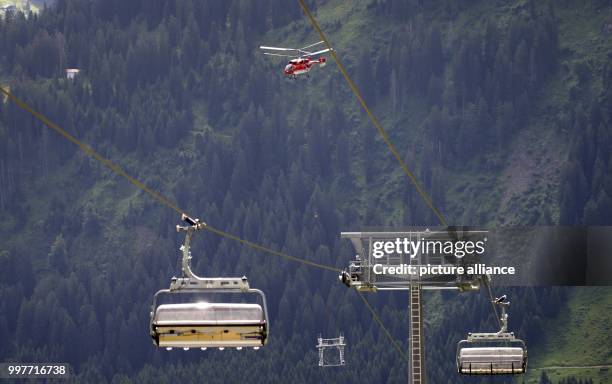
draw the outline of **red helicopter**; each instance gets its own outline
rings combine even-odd
[[[295,52],[295,54],[283,54],[264,52],[265,55],[287,57],[292,58],[284,69],[284,74],[289,78],[296,79],[298,75],[306,74],[309,78],[309,72],[316,63],[320,66],[325,66],[326,62],[326,57],[312,58],[314,57],[333,50],[334,49],[329,48],[313,52],[307,51],[306,49],[325,43],[322,41],[319,42],[300,48],[287,48],[264,46],[260,46],[260,49],[266,50],[290,52]]]

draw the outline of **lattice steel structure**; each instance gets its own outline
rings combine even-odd
[[[322,338],[320,334],[317,341],[317,347],[319,355],[319,366],[322,367],[338,366],[342,366],[346,365],[344,354],[346,344],[344,336],[341,333],[340,336],[336,338]],[[330,350],[338,352],[338,359],[330,362],[330,360],[325,358],[326,354],[325,352]]]

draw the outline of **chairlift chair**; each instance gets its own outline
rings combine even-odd
[[[182,218],[189,226],[177,226],[177,231],[186,233],[184,243],[181,247],[182,255],[182,278],[173,277],[169,289],[161,289],[154,295],[150,318],[150,334],[155,345],[169,350],[173,348],[199,348],[203,350],[214,347],[221,350],[231,347],[241,350],[244,346],[258,349],[267,342],[269,325],[267,306],[265,295],[261,290],[250,288],[246,277],[234,278],[202,278],[194,274],[191,269],[190,239],[194,231],[206,228],[204,224],[183,214]],[[165,294],[177,294],[180,293],[241,294],[254,294],[260,296],[262,304],[254,304],[223,302],[208,303],[196,302],[157,305],[158,296]]]
[[[458,343],[456,361],[457,369],[460,374],[473,375],[506,375],[525,374],[527,365],[527,351],[525,342],[523,340],[516,338],[513,332],[507,332],[507,325],[508,317],[506,310],[510,303],[505,301],[505,297],[494,300],[493,303],[501,307],[501,328],[499,332],[495,333],[469,333],[467,339],[462,340]]]

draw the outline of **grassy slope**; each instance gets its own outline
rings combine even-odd
[[[552,158],[557,160],[546,173],[529,175],[536,184],[535,190],[513,190],[508,202],[515,201],[507,209],[515,213],[527,210],[530,204],[552,204],[557,186],[554,180],[546,179],[563,164],[558,156],[564,152],[563,136],[555,135],[551,113],[556,113],[567,100],[567,88],[575,81],[570,73],[565,80],[560,74],[555,75],[539,99],[535,108],[540,111],[547,111],[532,121],[524,130],[528,143],[544,142],[555,151],[538,160],[538,147],[524,148],[520,137],[515,138],[516,142],[509,145],[506,153],[496,154],[502,159],[508,157],[507,165],[503,172],[476,173],[467,166],[464,172],[453,174],[446,178],[450,216],[460,220],[460,210],[477,209],[474,200],[483,212],[497,211],[509,185],[514,185],[516,174],[509,170],[519,159],[526,168],[537,168],[538,163],[548,162]],[[612,344],[610,325],[606,323],[612,310],[612,289],[577,289],[559,318],[547,326],[544,346],[535,346],[531,351],[530,367],[561,365],[585,365],[612,364],[612,352],[601,347]],[[318,13],[321,24],[345,63],[355,62],[358,55],[351,51],[363,44],[370,48],[371,41],[384,41],[384,36],[392,26],[378,21],[369,16],[363,4],[355,3],[349,8],[343,6],[343,2],[334,0],[320,9]],[[610,47],[610,38],[605,39],[598,34],[602,21],[608,16],[586,6],[577,12],[560,9],[556,12],[561,21],[560,39],[563,57],[569,67],[576,61],[587,60],[595,71],[599,70]],[[387,117],[388,103],[383,99],[376,108],[376,113],[399,147],[411,149],[417,147],[420,121],[426,113],[415,100],[399,121]],[[389,207],[401,207],[397,192],[409,186],[385,152],[376,155],[385,169],[394,171],[378,188],[367,188],[361,176],[356,174],[360,190],[367,191],[360,199],[365,202],[374,194],[384,193],[396,201],[387,203]],[[119,189],[113,186],[113,181],[101,180],[94,184],[89,191],[84,191],[80,199],[96,201],[97,206],[109,207],[119,200],[122,207],[138,193],[121,180]],[[285,44],[289,46],[316,39],[314,32],[299,36],[302,31],[311,31],[303,21],[269,33],[270,42],[280,45]],[[338,91],[347,95],[348,119],[367,126],[369,123],[332,63],[322,71],[338,80]],[[47,180],[40,180],[40,190],[59,192],[76,172],[63,170],[54,170]],[[588,370],[552,370],[549,375],[557,378],[572,375],[592,374],[605,382],[612,380],[611,374],[597,368]],[[32,211],[41,214],[49,207],[51,194],[36,194],[32,191],[33,197],[27,200],[37,202]],[[487,10],[488,6],[480,6],[463,16],[454,28],[466,28],[472,20]],[[119,163],[151,175],[158,167],[123,159]],[[324,90],[311,88],[310,92],[324,102]],[[507,17],[512,7],[498,11],[501,18]],[[539,375],[539,371],[533,369],[528,376],[531,381]],[[280,36],[292,36],[293,40],[282,40]],[[160,162],[173,156],[158,156]],[[21,241],[28,241],[29,235],[25,233]],[[595,89],[601,85],[595,80],[592,85]],[[202,125],[206,125],[205,119],[199,119]],[[172,180],[165,174],[162,179]],[[377,25],[383,29],[373,29]]]
[[[480,160],[466,164],[462,171],[444,172],[447,207],[444,212],[450,221],[463,224],[503,223],[508,224],[524,223],[527,212],[538,217],[542,206],[549,206],[553,216],[558,210],[556,206],[560,169],[564,163],[568,138],[555,129],[555,115],[567,101],[568,86],[560,76],[554,75],[549,83],[542,91],[534,108],[536,117],[499,151],[485,155],[491,166],[484,171]],[[354,65],[363,50],[370,51],[374,62],[377,54],[386,50],[392,33],[399,25],[375,17],[366,8],[367,2],[344,2],[332,0],[317,10],[317,19],[353,78],[356,71]],[[366,180],[359,170],[364,168],[357,158],[354,176],[359,189],[364,192],[360,198],[364,208],[367,201],[375,201],[379,210],[391,215],[391,221],[401,223],[403,215],[402,191],[410,186],[377,134],[377,144],[373,149],[377,169],[385,170],[374,180]],[[401,152],[407,154],[408,165],[418,173],[418,155],[423,134],[420,126],[428,111],[418,98],[412,98],[397,117],[391,113],[389,100],[383,99],[370,106]],[[494,15],[501,25],[507,24],[520,5],[494,6],[487,2],[474,5],[453,21],[449,35],[462,36],[488,16]],[[333,76],[335,81],[343,83],[338,92],[346,96],[345,110],[350,120],[355,121],[356,129],[374,129],[336,68],[327,67],[325,77]],[[278,41],[290,46],[317,39],[307,21],[304,20],[268,34],[270,41]],[[425,15],[427,21],[447,22],[446,16]],[[325,101],[325,90],[310,88],[318,100]],[[467,222],[468,218],[479,218],[479,223]],[[489,212],[499,212],[495,216]]]
[[[22,9],[21,10],[25,9],[25,7],[27,0],[0,0],[0,7],[7,5],[16,5],[18,9]],[[31,1],[31,6],[30,4],[31,10],[35,13],[37,13],[42,6],[43,3],[38,1]]]
[[[612,290],[608,287],[583,287],[574,289],[566,306],[561,312],[559,316],[548,324],[544,342],[532,349],[530,363],[532,369],[529,376],[530,380],[539,377],[541,370],[545,367],[574,367],[598,365],[612,366],[612,326],[609,321],[612,310]],[[612,367],[608,369],[594,368],[568,369],[562,368],[545,369],[549,377],[560,378],[570,375],[596,378],[604,382],[612,382]]]
[[[609,323],[610,315],[612,311],[612,290],[608,288],[580,288],[575,291],[562,315],[549,325],[545,344],[538,349],[543,353],[531,363],[537,367],[555,366],[612,365],[612,328]],[[560,8],[557,13],[561,22],[560,27],[560,42],[563,58],[562,67],[567,70],[562,79],[557,79],[556,89],[562,88],[561,80],[569,87],[577,83],[576,76],[570,71],[577,63],[585,62],[595,75],[589,81],[589,87],[592,95],[597,95],[602,87],[599,75],[612,50],[612,38],[601,33],[601,28],[605,20],[610,20],[612,13],[609,8],[605,10],[595,9],[591,4],[585,4],[572,10]],[[570,375],[597,378],[596,382],[607,383],[612,381],[612,371],[608,368],[587,368],[583,369],[555,369],[547,370],[549,377],[556,379]],[[560,91],[552,94],[551,105],[567,102],[561,98]],[[534,371],[530,377],[536,377],[540,372]]]
[[[577,62],[586,61],[593,73],[590,93],[596,95],[601,88],[601,70],[612,47],[612,40],[600,33],[603,21],[610,18],[610,11],[603,12],[590,5],[571,5],[573,10],[559,5],[555,12],[559,19],[561,66],[538,96],[533,108],[535,112],[525,128],[500,152],[491,154],[493,162],[503,164],[501,169],[488,172],[474,171],[469,163],[463,172],[450,174],[445,180],[447,185],[450,216],[461,220],[460,210],[475,209],[478,217],[486,217],[488,221],[507,224],[519,223],[526,218],[524,214],[548,206],[554,220],[558,216],[557,197],[560,170],[565,162],[569,137],[556,126],[556,116],[571,107],[568,91],[577,81],[572,69]],[[530,371],[525,381],[537,383],[542,367],[611,365],[612,359],[612,331],[608,321],[612,310],[612,288],[576,288],[557,319],[546,326],[545,343],[535,346],[530,352]],[[367,14],[364,7],[354,5],[349,9],[334,2],[318,11],[319,20],[335,46],[342,46],[346,51],[338,50],[343,61],[354,61],[354,57],[347,57],[346,50],[363,43],[370,49],[370,41],[378,41],[392,29],[388,24],[379,23]],[[413,103],[400,122],[388,118],[388,103],[384,101],[376,105],[376,114],[395,140],[396,145],[401,148],[414,148],[420,134],[417,127],[427,111],[419,110],[419,103]],[[493,9],[489,3],[475,7],[461,16],[452,28],[464,31],[484,14],[494,12],[503,25],[524,2]],[[546,369],[547,374],[556,381],[565,377],[594,378],[596,382],[612,382],[612,373],[607,369],[596,368]],[[406,187],[403,176],[395,172],[375,194],[385,193],[393,199],[393,192]],[[364,113],[357,112],[356,117],[365,124],[369,124]],[[352,21],[333,24],[333,20],[346,20],[350,14]],[[374,24],[381,26],[382,30],[371,30]],[[490,212],[499,212],[496,217],[491,217]],[[372,196],[364,196],[365,201]],[[400,128],[404,134],[397,133]]]
[[[577,288],[559,317],[548,325],[544,344],[532,350],[530,366],[534,367],[608,365],[612,365],[612,328],[609,323],[610,315],[612,311],[612,288]],[[567,91],[579,81],[573,71],[574,65],[584,61],[594,74],[588,81],[591,97],[596,97],[601,89],[601,71],[612,50],[612,39],[602,34],[601,29],[605,20],[610,20],[612,13],[609,7],[604,10],[595,8],[586,2],[572,9],[559,7],[556,11],[560,21],[560,30],[561,68],[554,80],[546,89],[539,111],[549,110],[548,115],[544,114],[539,118],[539,126],[546,127],[546,121],[552,121],[551,113],[558,113],[561,105],[570,105]],[[612,382],[612,368],[595,367],[575,369],[546,369],[548,376],[554,380],[569,376],[584,378],[592,377],[596,382],[607,383]],[[529,375],[529,382],[534,382],[541,375],[541,370],[532,370]],[[588,99],[589,95],[585,91],[581,96]]]
[[[599,33],[603,21],[609,16],[589,5],[579,6],[579,12],[571,9],[558,6],[555,13],[560,20],[560,34],[561,66],[537,97],[532,120],[500,151],[489,155],[493,163],[502,164],[501,168],[483,172],[479,164],[467,164],[463,171],[446,174],[448,215],[459,222],[464,211],[477,212],[470,217],[482,217],[493,223],[516,224],[525,219],[524,212],[534,212],[544,206],[548,206],[554,219],[558,216],[557,197],[560,170],[565,162],[569,138],[556,127],[556,116],[569,107],[569,89],[577,82],[571,69],[576,62],[586,60],[598,77],[612,42]],[[536,346],[530,351],[530,367],[612,365],[612,351],[602,346],[612,345],[610,327],[607,323],[612,309],[612,289],[579,288],[575,291],[557,319],[546,327],[545,344]],[[317,10],[318,21],[352,75],[351,63],[355,63],[361,49],[369,50],[375,58],[378,49],[387,42],[391,31],[399,26],[376,19],[369,14],[363,2],[345,2],[333,0]],[[399,198],[401,189],[410,187],[383,146],[379,145],[375,154],[378,167],[389,172],[377,186],[369,182],[358,171],[353,175],[360,190],[365,191],[360,198],[363,207],[377,195],[376,201],[390,199],[376,206],[387,212],[395,210],[394,216],[404,208]],[[380,100],[373,108],[375,113],[398,147],[404,151],[416,151],[421,133],[419,127],[427,112],[417,100],[412,100],[399,118],[392,118],[388,100]],[[520,9],[526,2],[520,2],[495,8],[489,3],[480,4],[461,14],[452,27],[461,34],[486,15],[495,14],[501,24],[506,24],[513,13]],[[346,95],[345,110],[348,118],[360,127],[374,129],[333,64],[315,75],[319,77],[333,76],[339,84],[338,91]],[[268,33],[267,39],[289,46],[317,40],[317,36],[310,27],[305,20]],[[611,382],[612,377],[609,371],[598,368],[547,369],[548,376],[557,380],[570,376],[598,378],[595,382]],[[308,91],[324,102],[326,91],[312,86]],[[542,372],[538,369],[531,369],[526,380],[536,382]],[[596,94],[601,85],[598,80],[592,82],[592,93]],[[490,212],[500,212],[492,218]]]

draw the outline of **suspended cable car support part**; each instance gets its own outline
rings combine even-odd
[[[221,350],[227,347],[234,347],[239,350],[246,346],[258,349],[266,343],[268,337],[269,325],[266,297],[261,290],[250,288],[247,277],[225,278],[218,277],[210,278],[198,277],[191,269],[190,239],[194,232],[205,228],[206,224],[183,214],[182,219],[189,225],[176,227],[178,232],[186,232],[184,243],[180,249],[182,253],[182,277],[172,277],[169,289],[162,289],[155,294],[150,315],[150,333],[155,345],[169,349],[177,347],[182,349],[215,347]],[[227,303],[206,303],[200,302],[156,305],[159,294],[176,294],[178,293],[243,294],[257,294],[261,299],[263,304]]]
[[[515,337],[514,332],[508,332],[507,326],[508,320],[507,308],[510,304],[505,295],[492,301],[494,305],[501,307],[501,315],[499,319],[501,326],[500,331],[496,333],[469,333],[467,339],[458,342],[456,362],[459,374],[474,375],[506,375],[525,374],[527,365],[527,351],[525,342]]]

